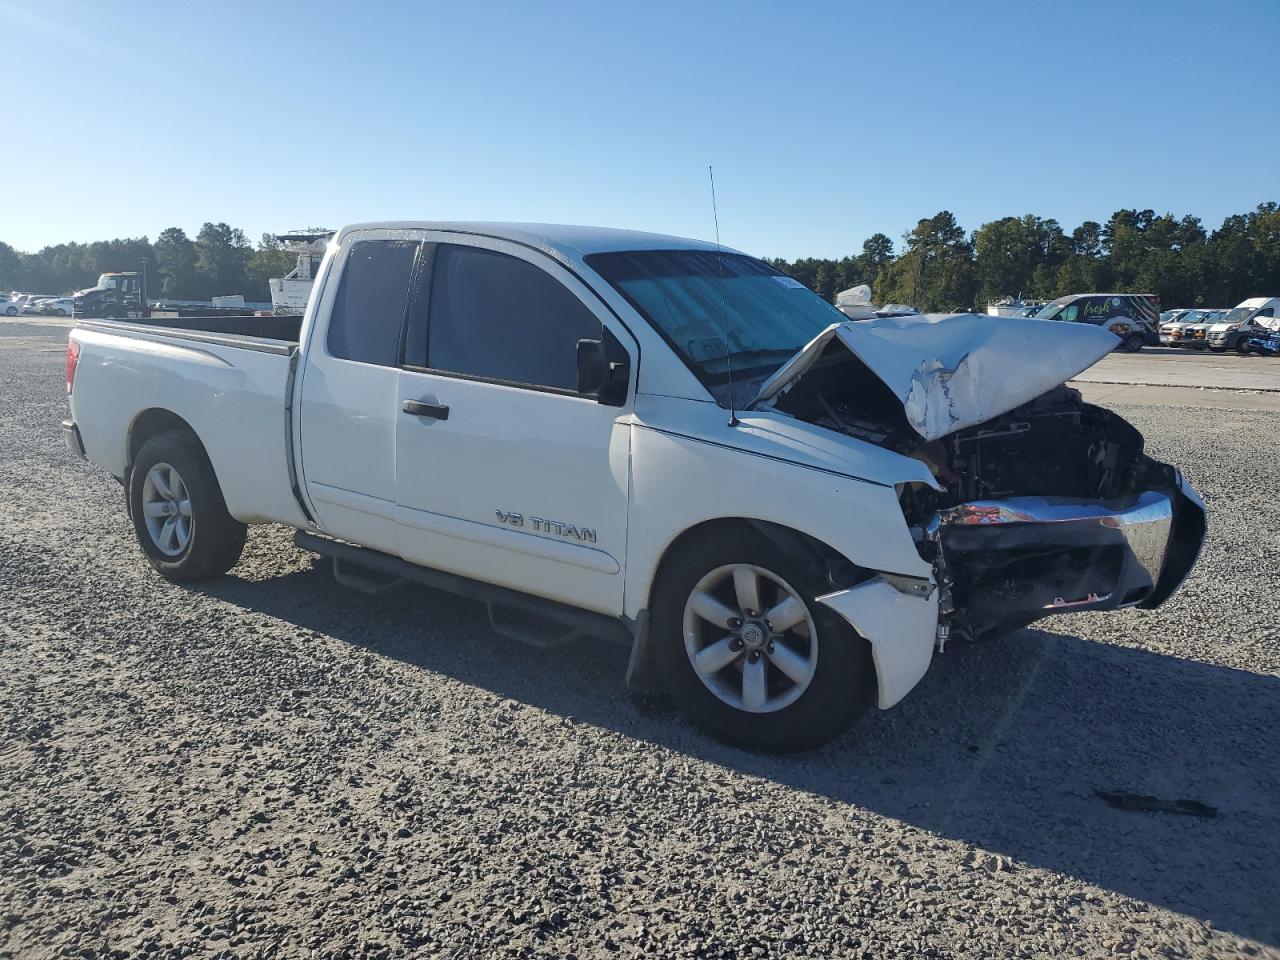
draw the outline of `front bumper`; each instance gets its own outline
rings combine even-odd
[[[87,457],[77,424],[70,420],[64,420],[62,424],[62,428],[64,443],[71,452],[83,460]]]
[[[1204,503],[1178,473],[1169,489],[1151,489],[1124,501],[1105,501],[1044,497],[1024,497],[968,503],[938,513],[931,523],[927,534],[936,545],[939,577],[948,594],[942,609],[957,624],[1029,622],[1058,612],[1113,609],[1130,606],[1153,608],[1167,600],[1187,576],[1198,558],[1207,527]]]
[[[935,578],[908,583],[909,578],[881,574],[854,586],[816,598],[850,624],[870,644],[877,677],[879,708],[889,708],[901,700],[927,672],[936,644],[954,625],[960,629],[1023,625],[1057,612],[1112,609],[1125,606],[1156,607],[1173,593],[1195,565],[1206,534],[1206,516],[1203,502],[1177,471],[1168,467],[1169,485],[1121,502],[1033,497],[967,503],[935,514],[925,534],[934,545]]]

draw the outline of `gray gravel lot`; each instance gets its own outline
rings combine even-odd
[[[424,589],[377,600],[337,588],[321,562],[293,548],[287,529],[257,527],[233,575],[197,590],[168,585],[151,571],[133,542],[117,483],[62,450],[64,328],[0,323],[0,956],[688,956],[693,957],[1280,956],[1280,671],[1276,414],[1190,407],[1121,406],[1160,456],[1181,465],[1211,505],[1211,539],[1195,576],[1163,610],[1065,616],[995,643],[950,648],[906,702],[820,753],[785,759],[747,754],[710,742],[659,703],[634,703],[621,690],[626,652],[593,644],[539,653],[493,635],[481,607]],[[1116,811],[1096,799],[1094,789],[1124,789],[1218,806],[1217,819]]]

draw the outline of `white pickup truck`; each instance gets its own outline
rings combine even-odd
[[[947,639],[1005,631],[1059,611],[1159,606],[1194,566],[1206,529],[1204,506],[1176,469],[1144,456],[1142,435],[1118,416],[1085,403],[1063,381],[1113,350],[1116,338],[1100,327],[978,315],[896,317],[857,322],[759,260],[710,244],[645,233],[575,227],[452,223],[383,223],[344,228],[330,245],[304,319],[182,321],[185,329],[106,320],[80,322],[67,345],[68,446],[122,480],[141,550],[171,581],[217,577],[238,562],[248,523],[286,523],[300,546],[331,557],[340,581],[373,592],[420,581],[487,602],[496,630],[541,645],[586,635],[630,643],[629,685],[665,688],[693,720],[713,735],[757,750],[805,750],[835,737],[873,704],[888,709],[915,686]]]

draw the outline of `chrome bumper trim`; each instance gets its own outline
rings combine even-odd
[[[1106,501],[1048,497],[1023,497],[965,503],[935,514],[925,533],[937,546],[940,579],[951,591],[957,615],[974,619],[1033,619],[1057,612],[1130,606],[1155,607],[1173,593],[1196,562],[1205,527],[1203,504],[1179,475],[1175,489],[1168,491],[1149,490],[1126,500]]]

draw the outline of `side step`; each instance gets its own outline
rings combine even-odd
[[[545,650],[587,636],[630,646],[633,640],[632,630],[626,621],[453,574],[413,564],[383,552],[346,543],[298,530],[293,539],[297,547],[332,558],[336,582],[373,595],[380,595],[414,582],[487,604],[491,626],[499,634]]]
[[[341,585],[371,595],[378,595],[390,592],[406,585],[408,581],[404,578],[360,566],[349,560],[335,555],[332,559],[334,580]]]

